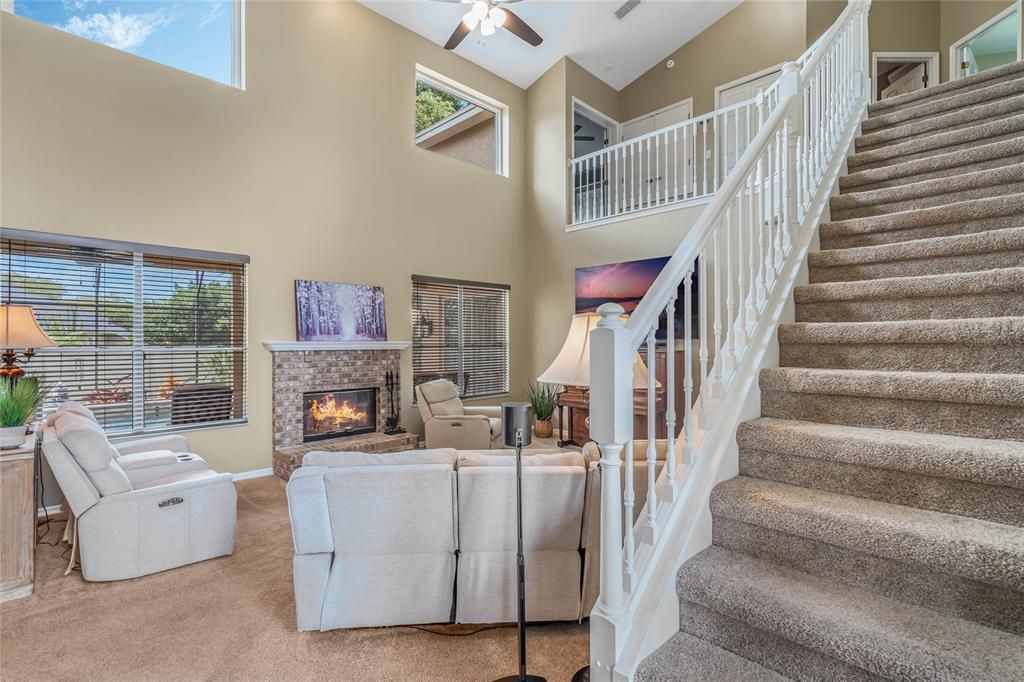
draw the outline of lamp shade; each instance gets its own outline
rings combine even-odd
[[[590,387],[590,334],[602,317],[596,313],[580,313],[573,316],[569,331],[563,346],[552,363],[538,378],[539,382],[572,386]],[[648,381],[648,369],[637,352],[633,375],[633,388],[646,388]]]
[[[35,349],[45,347],[53,347],[57,345],[38,324],[30,306],[22,305],[2,304],[0,308],[0,349]]]

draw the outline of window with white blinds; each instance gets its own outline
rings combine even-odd
[[[40,350],[24,367],[28,375],[37,376],[49,391],[47,410],[68,399],[88,404],[109,433],[141,433],[243,422],[246,418],[246,257],[5,229],[0,245],[0,298],[6,303],[31,305],[41,326],[59,346]]]
[[[463,399],[508,393],[509,386],[509,286],[414,275],[412,279],[413,385],[440,378],[450,379],[457,386]]]

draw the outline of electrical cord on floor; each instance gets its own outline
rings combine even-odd
[[[421,626],[399,626],[406,629],[412,629],[435,635],[449,637],[463,637],[475,635],[485,631],[498,629],[513,628],[518,627],[515,622],[510,624],[499,624],[487,625],[468,632],[443,632],[434,630]]]

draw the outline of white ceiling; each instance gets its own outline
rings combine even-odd
[[[622,88],[740,4],[741,0],[645,0],[621,21],[613,13],[625,0],[610,2],[603,0],[524,0],[507,6],[545,38],[541,46],[533,48],[503,29],[484,40],[477,28],[454,52],[525,89],[563,56],[567,56],[615,89]],[[442,46],[468,9],[467,5],[426,0],[359,0],[363,5]]]

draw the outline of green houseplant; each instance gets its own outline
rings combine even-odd
[[[25,425],[34,418],[43,399],[44,393],[36,377],[23,377],[18,380],[0,379],[0,448],[13,448],[21,446],[25,440]]]
[[[539,438],[551,438],[553,431],[552,418],[556,408],[556,400],[558,392],[558,386],[551,384],[536,384],[530,383],[528,390],[528,399],[533,409],[535,417],[535,436]]]

